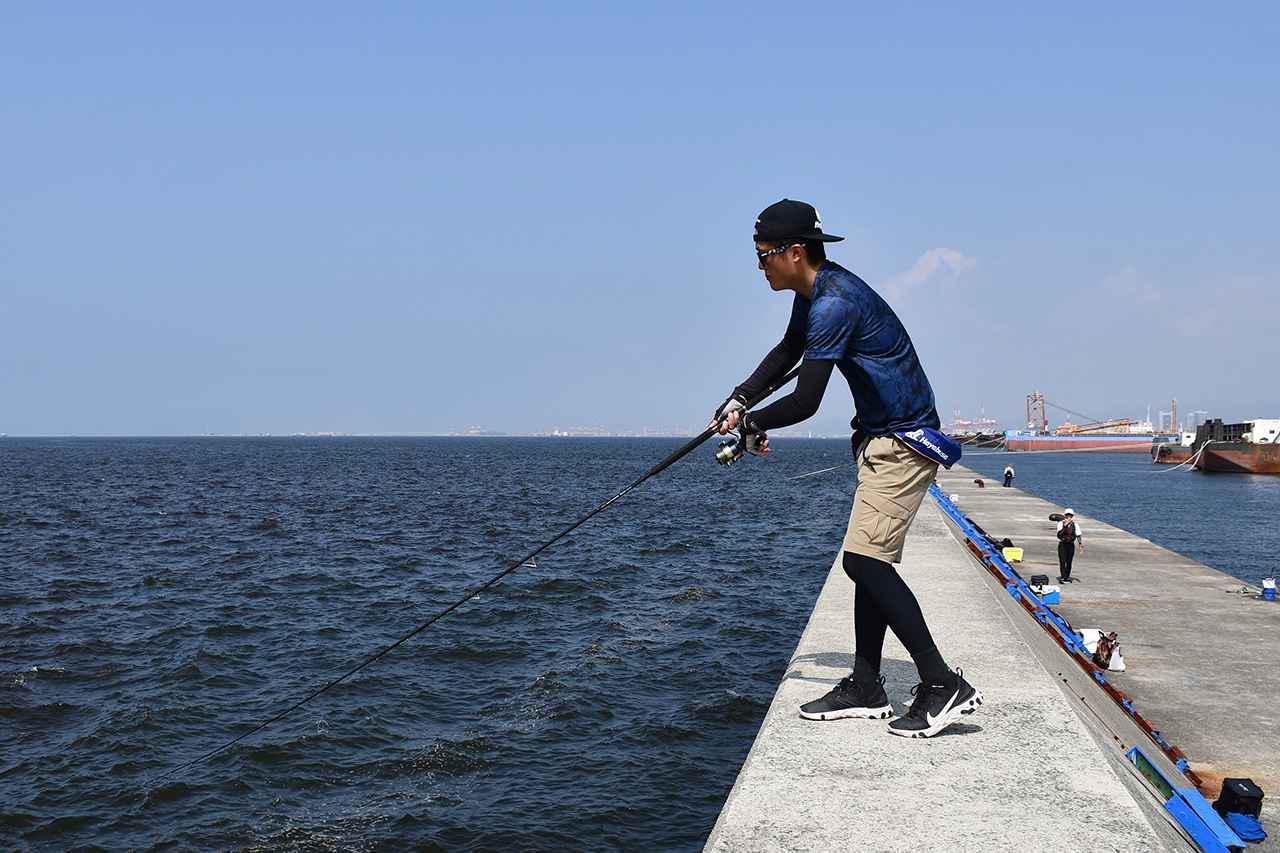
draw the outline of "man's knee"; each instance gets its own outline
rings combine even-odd
[[[844,550],[842,557],[842,566],[847,576],[856,583],[869,578],[872,573],[888,571],[893,571],[890,563],[867,556]]]

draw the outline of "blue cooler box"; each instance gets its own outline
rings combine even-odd
[[[1056,585],[1047,585],[1045,586],[1031,586],[1030,589],[1041,601],[1044,605],[1056,605],[1060,603],[1060,587]]]

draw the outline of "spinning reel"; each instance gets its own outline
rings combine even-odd
[[[732,435],[728,438],[721,441],[715,454],[716,461],[722,465],[729,466],[741,459],[745,452],[745,443],[740,436]]]

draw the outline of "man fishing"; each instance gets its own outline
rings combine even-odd
[[[892,565],[901,561],[907,531],[941,463],[949,466],[959,459],[959,446],[942,434],[933,394],[908,334],[889,305],[857,275],[826,259],[825,244],[844,238],[824,233],[816,209],[807,203],[785,199],[767,207],[756,220],[754,239],[759,268],[774,291],[795,291],[791,316],[782,340],[714,414],[722,434],[737,427],[747,451],[761,456],[770,452],[766,431],[798,423],[816,414],[833,370],[838,368],[849,384],[855,406],[853,446],[858,462],[858,483],[842,548],[842,568],[855,584],[855,663],[853,671],[824,696],[799,707],[805,719],[826,720],[854,717],[884,720],[893,714],[880,671],[886,629],[891,629],[911,654],[921,677],[908,712],[888,723],[889,732],[906,737],[931,737],[981,705],[981,694],[945,663],[932,638],[917,599]],[[801,366],[794,392],[759,411],[746,411],[744,404],[800,361]]]

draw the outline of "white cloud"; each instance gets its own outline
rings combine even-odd
[[[929,249],[920,256],[910,268],[891,277],[882,283],[881,290],[889,297],[899,297],[911,290],[935,280],[954,280],[976,266],[976,260],[965,255],[957,250],[941,247]]]

